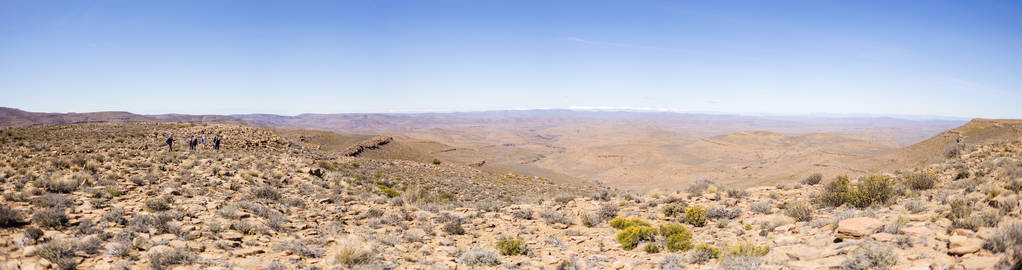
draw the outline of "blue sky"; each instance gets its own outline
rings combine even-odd
[[[1021,1],[704,1],[119,1],[0,1],[0,106],[50,112],[120,110],[142,113],[261,113],[294,114],[300,113],[457,111],[538,108],[642,108],[680,111],[756,114],[855,114],[1022,118],[1022,16]]]

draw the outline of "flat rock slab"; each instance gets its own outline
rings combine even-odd
[[[877,219],[868,217],[857,217],[843,220],[838,223],[836,237],[844,239],[856,239],[867,236],[872,234],[884,225],[883,222]]]
[[[983,241],[977,238],[969,238],[965,236],[956,235],[950,237],[949,242],[949,248],[948,253],[952,255],[961,255],[974,253],[978,251],[982,248]]]

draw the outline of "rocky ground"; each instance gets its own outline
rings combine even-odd
[[[572,269],[985,269],[1018,264],[1022,233],[1017,200],[1022,187],[1022,145],[1018,142],[966,147],[950,152],[948,162],[856,179],[829,176],[808,178],[799,183],[739,190],[704,181],[681,187],[664,187],[679,192],[639,194],[591,187],[562,187],[540,178],[517,175],[490,175],[466,166],[369,159],[336,155],[279,137],[269,130],[242,126],[170,124],[93,124],[0,129],[0,185],[3,191],[0,221],[0,269],[207,269],[448,269],[471,268]],[[210,138],[218,132],[226,138],[222,151],[213,151],[208,144],[192,152],[183,141],[192,132]],[[172,131],[178,140],[174,152],[167,152],[162,140]]]

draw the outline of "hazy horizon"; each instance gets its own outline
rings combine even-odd
[[[142,114],[250,114],[454,112],[554,108],[630,108],[693,113],[756,115],[799,115],[933,116],[943,118],[1022,118],[1022,26],[1020,2],[817,2],[811,1],[682,3],[647,1],[515,1],[511,2],[407,1],[334,1],[290,3],[235,1],[136,2],[132,1],[6,1],[0,5],[0,82],[1,106],[40,112],[127,111]]]
[[[816,118],[820,119],[835,118],[887,118],[907,120],[967,121],[973,119],[983,117],[962,117],[931,115],[863,114],[849,113],[845,114],[835,113],[780,114],[774,113],[736,113],[705,111],[686,111],[651,108],[631,108],[623,107],[605,108],[583,107],[551,108],[524,108],[481,110],[466,110],[462,111],[452,110],[445,111],[437,110],[382,112],[306,112],[294,114],[283,114],[256,112],[248,113],[228,113],[224,114],[208,113],[201,113],[193,114],[189,113],[169,112],[143,113],[121,110],[83,111],[34,111],[21,108],[1,106],[0,107],[20,110],[32,113],[54,113],[61,114],[84,113],[115,112],[123,112],[141,115],[221,115],[225,116],[246,115],[273,115],[289,117],[294,117],[304,115],[333,115],[356,114],[391,114],[395,115],[406,114],[410,115],[421,114],[464,114],[497,112],[560,111],[583,112],[614,113],[661,113],[687,115],[706,115],[775,118],[779,119],[788,118]]]

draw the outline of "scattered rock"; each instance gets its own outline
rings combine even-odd
[[[845,219],[839,222],[836,235],[837,238],[846,239],[856,239],[871,235],[885,224],[878,219],[867,217],[857,217],[853,218]]]

